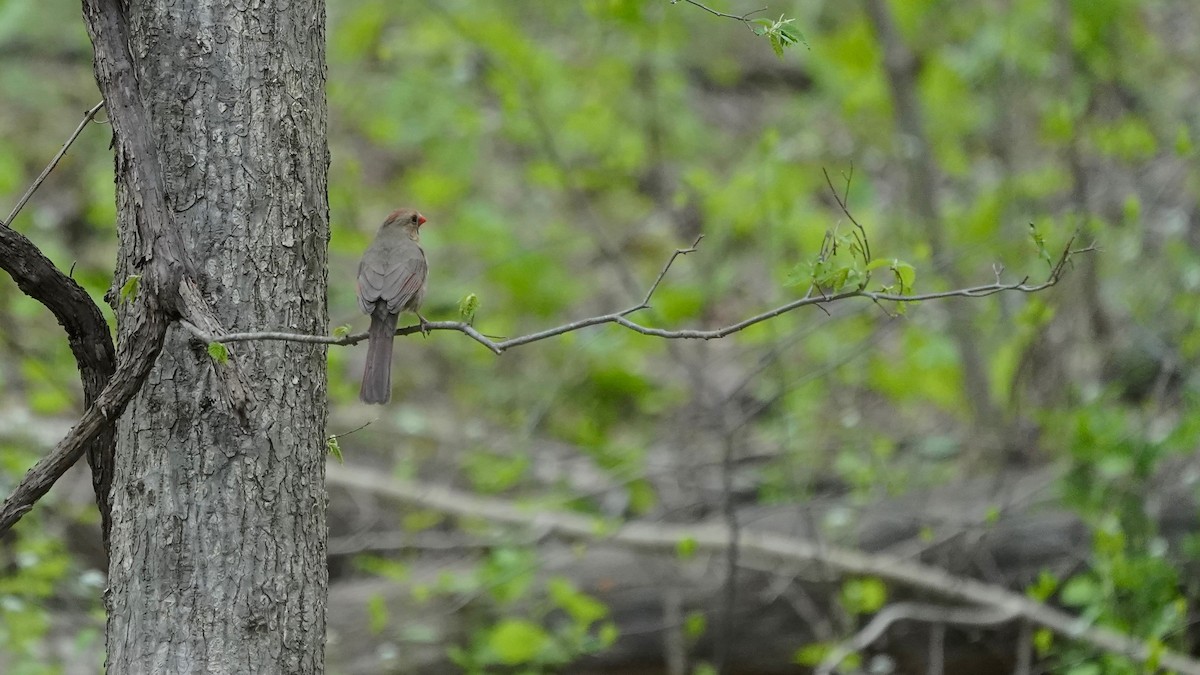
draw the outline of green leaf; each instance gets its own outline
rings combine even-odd
[[[344,324],[337,327],[333,330],[333,336],[339,338],[343,337],[349,334],[351,330],[351,326],[347,324]]]
[[[1186,156],[1191,154],[1193,149],[1193,145],[1188,128],[1183,124],[1178,129],[1174,143],[1174,149],[1175,153],[1181,156]]]
[[[616,641],[619,636],[619,631],[615,623],[610,621],[602,624],[598,633],[598,638],[603,648],[611,647]]]
[[[552,600],[578,623],[585,628],[608,614],[608,607],[594,598],[579,591],[568,579],[557,577],[550,580],[547,584],[547,589]]]
[[[1123,221],[1128,224],[1136,225],[1141,215],[1141,202],[1137,195],[1132,194],[1126,198],[1123,207]]]
[[[781,41],[777,33],[773,32],[769,34],[769,39],[771,46],[777,57],[783,57],[784,53],[783,43]]]
[[[120,298],[122,302],[130,302],[135,299],[139,287],[140,279],[140,275],[135,275],[129,276],[120,289]]]
[[[1082,607],[1099,601],[1102,596],[1102,591],[1098,583],[1091,576],[1079,575],[1068,581],[1063,588],[1061,594],[1061,599],[1064,604],[1075,607]]]
[[[1147,644],[1149,654],[1144,665],[1147,672],[1158,672],[1162,657],[1165,652],[1165,646],[1159,639],[1150,639]]]
[[[479,304],[478,296],[474,293],[469,293],[459,301],[459,311],[462,321],[469,324],[473,323]]]
[[[1033,643],[1037,652],[1040,656],[1044,656],[1049,652],[1053,645],[1054,639],[1054,634],[1050,629],[1042,628],[1035,631],[1033,639]]]
[[[804,43],[807,48],[807,43],[802,34],[794,24],[795,19],[788,19],[781,15],[778,20],[764,19],[757,19],[750,22],[752,31],[757,35],[767,37],[775,54],[779,57],[783,57],[785,48],[798,43]]]
[[[1114,157],[1128,162],[1149,160],[1158,151],[1158,143],[1149,124],[1143,119],[1133,116],[1129,116],[1092,129],[1097,147],[1102,154]]]
[[[910,293],[915,283],[916,272],[914,267],[910,264],[899,260],[893,259],[890,268],[895,274],[897,280],[901,287],[901,293]]]
[[[344,464],[344,460],[337,436],[329,436],[327,439],[327,454],[333,456],[339,464]]]
[[[998,506],[992,505],[987,510],[985,517],[985,522],[990,525],[998,523],[1001,517],[1001,511]]]
[[[1058,587],[1058,580],[1056,576],[1047,570],[1042,570],[1035,583],[1027,589],[1026,594],[1030,597],[1040,602],[1043,602],[1050,598]]]
[[[808,644],[796,651],[793,657],[793,661],[801,665],[810,666],[815,666],[821,663],[830,652],[832,647],[829,643],[818,642]]]
[[[806,39],[803,34],[794,24],[795,19],[789,19],[780,26],[779,31],[784,37],[788,44],[804,44],[807,49],[809,46]]]
[[[682,560],[686,560],[691,558],[695,555],[697,548],[697,542],[695,538],[690,536],[685,536],[678,541],[676,545],[676,552],[678,557]]]
[[[517,665],[531,662],[549,643],[551,637],[538,625],[525,619],[505,619],[499,623],[489,635],[487,645],[496,655],[502,664]]]
[[[1046,247],[1044,237],[1037,229],[1033,222],[1029,223],[1031,239],[1037,251],[1039,257],[1053,268],[1053,261]]]
[[[373,595],[369,598],[367,604],[368,620],[368,627],[370,632],[375,635],[380,634],[387,626],[389,622],[389,613],[382,595],[377,593]]]
[[[881,579],[873,577],[854,579],[844,582],[841,594],[843,606],[850,612],[854,614],[870,614],[878,611],[887,601],[887,588]]]
[[[707,618],[703,612],[695,611],[688,613],[685,617],[683,623],[683,628],[684,634],[688,639],[693,640],[699,639],[705,632],[707,627]]]
[[[222,366],[228,362],[228,350],[224,344],[217,342],[210,342],[207,347],[207,351],[210,357]]]

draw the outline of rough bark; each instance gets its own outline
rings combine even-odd
[[[229,376],[177,325],[170,329],[159,360],[118,426],[108,595],[108,665],[110,672],[318,673],[323,670],[326,592],[324,460],[325,346],[284,342],[252,343],[233,347],[240,382],[249,383],[255,407],[239,409]],[[282,330],[319,334],[326,330],[327,165],[324,86],[324,4],[319,0],[242,4],[224,0],[119,2],[97,0],[84,4],[97,52],[97,75],[107,98],[135,89],[127,112],[137,113],[139,99],[149,124],[146,130],[117,128],[122,109],[111,109],[118,138],[117,169],[120,251],[114,285],[141,271],[159,250],[141,225],[148,190],[161,189],[187,258],[183,263],[220,324],[233,330]],[[149,132],[162,173],[124,153],[121,136]],[[126,39],[133,77],[120,69],[121,54],[104,47]],[[126,309],[118,309],[124,340]]]

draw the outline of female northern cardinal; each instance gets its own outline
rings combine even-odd
[[[409,310],[416,314],[423,328],[427,322],[418,311],[426,291],[427,265],[423,251],[419,245],[419,228],[427,219],[413,209],[398,209],[388,216],[360,262],[357,280],[358,299],[361,310],[370,316],[369,345],[360,393],[361,400],[367,403],[383,404],[389,401],[392,347],[398,316],[402,311]]]

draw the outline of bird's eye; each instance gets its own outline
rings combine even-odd
[[[411,218],[411,222],[415,224],[418,223],[418,218],[420,217],[416,214],[413,214]]]

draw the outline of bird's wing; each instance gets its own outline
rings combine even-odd
[[[386,303],[388,313],[396,314],[406,309],[416,309],[428,270],[423,252],[418,246],[411,249],[383,266],[370,266],[360,262],[358,278],[358,297],[360,308],[364,313],[372,314],[379,301]]]

